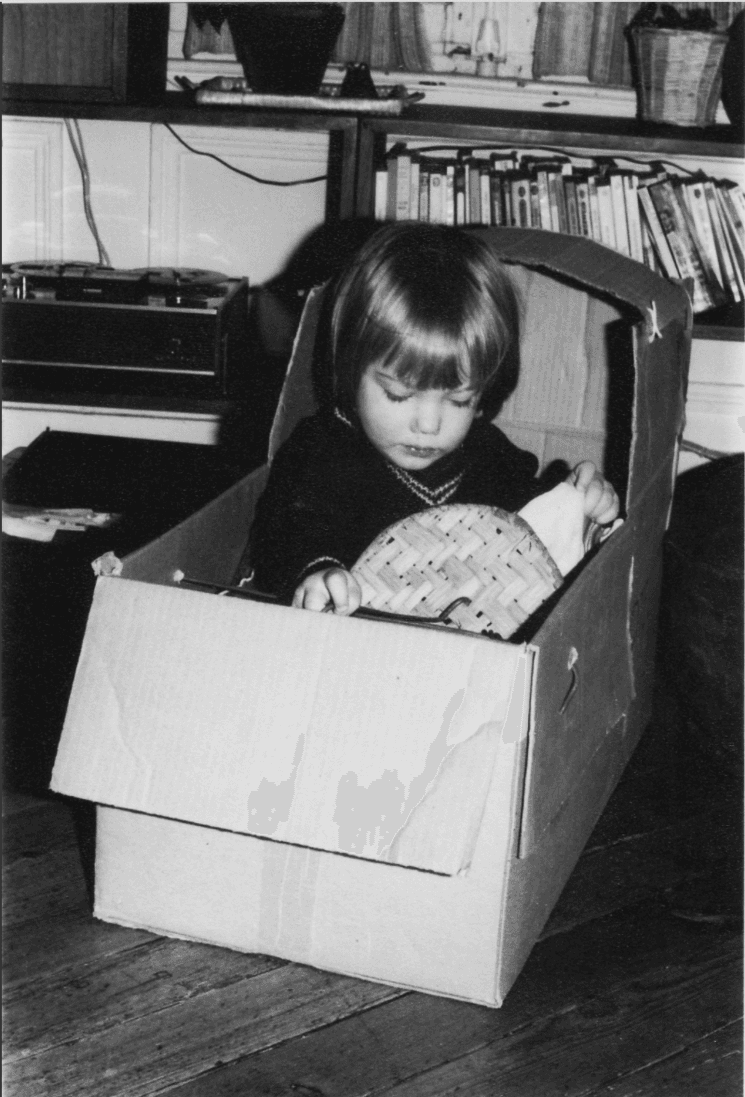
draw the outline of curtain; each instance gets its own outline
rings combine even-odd
[[[337,41],[333,59],[338,62],[366,62],[372,69],[423,72],[430,70],[429,50],[423,28],[421,6],[417,3],[352,2],[344,4],[345,21]]]
[[[183,46],[184,59],[190,60],[197,53],[235,54],[233,41],[226,19],[226,13],[222,4],[187,4],[187,22]]]
[[[366,62],[372,69],[422,72],[430,70],[429,50],[423,27],[421,4],[415,3],[352,2],[344,4],[345,22],[339,36],[332,59],[337,62]],[[234,53],[234,47],[222,4],[188,4],[187,24],[183,47],[184,58],[189,59],[198,53]]]

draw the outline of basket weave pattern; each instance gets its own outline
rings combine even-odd
[[[351,569],[362,587],[362,606],[421,617],[438,617],[459,598],[468,599],[468,604],[457,604],[442,622],[467,631],[494,633],[506,640],[562,582],[561,574],[540,540],[521,517],[487,506],[446,505],[422,511],[383,531]]]
[[[641,120],[704,127],[714,123],[721,87],[722,66],[727,38],[725,33],[651,27],[636,27],[631,30],[631,39],[636,61],[636,82],[638,113]]]

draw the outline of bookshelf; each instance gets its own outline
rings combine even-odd
[[[731,126],[715,126],[705,129],[644,124],[632,119],[577,115],[549,115],[544,112],[521,112],[415,104],[398,118],[363,118],[360,123],[356,208],[358,215],[371,215],[373,207],[373,171],[375,160],[384,153],[386,141],[404,140],[451,143],[458,145],[491,145],[530,149],[552,149],[569,153],[637,156],[643,159],[704,159],[731,160],[733,165],[745,158],[745,144]]]
[[[690,168],[699,167],[714,178],[741,178],[745,148],[731,126],[715,126],[702,130],[672,126],[644,125],[634,120],[577,115],[565,115],[420,105],[415,105],[399,118],[363,118],[360,123],[357,181],[355,207],[358,217],[375,215],[375,171],[393,144],[401,142],[415,150],[424,147],[518,150],[528,156],[606,157],[638,162],[641,168],[656,160]],[[696,317],[694,334],[697,338],[735,340],[743,339],[743,301],[713,309]]]

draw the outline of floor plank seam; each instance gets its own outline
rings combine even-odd
[[[661,902],[655,902],[654,895],[661,893],[663,889],[649,885],[649,890],[635,896],[627,902],[622,902],[609,909],[596,914],[592,914],[586,918],[552,928],[548,922],[538,937],[536,944],[552,940],[553,938],[572,933],[592,924],[597,925],[614,918],[624,912],[629,912],[636,908],[642,908],[651,905],[663,911],[664,907]]]
[[[326,1029],[331,1029],[342,1020],[347,1020],[354,1017],[363,1018],[365,1014],[378,1009],[383,1008],[414,993],[413,991],[400,988],[390,987],[391,993],[384,998],[369,1004],[364,1004],[341,1018],[337,1017],[320,1023],[308,1029],[304,1030],[302,1034],[290,1036],[239,1057],[231,1061],[231,1064],[246,1061],[277,1050],[298,1040],[304,1040],[309,1034],[318,1035]]]
[[[658,838],[665,835],[674,836],[678,834],[683,835],[690,831],[695,834],[700,828],[716,820],[716,812],[700,812],[685,818],[666,822],[661,821],[661,825],[619,836],[607,842],[586,846],[582,854],[582,858],[589,857],[644,838]]]
[[[685,1054],[691,1049],[701,1044],[712,1037],[727,1030],[736,1024],[742,1024],[742,1015],[721,1025],[705,1033],[695,1040],[690,1041],[678,1048],[629,1071],[617,1074],[611,1079],[604,1080],[600,1088],[596,1086],[589,1090],[576,1093],[572,1097],[599,1097],[606,1094],[609,1086],[623,1082],[665,1063],[671,1062]],[[730,1052],[722,1058],[727,1058],[739,1052]]]
[[[15,1054],[3,1056],[3,1065],[9,1066],[43,1056],[67,1047],[79,1047],[83,1044],[93,1043],[116,1027],[122,1029],[129,1025],[139,1025],[145,1017],[154,1023],[158,1017],[202,998],[220,995],[226,986],[235,987],[244,982],[248,985],[252,980],[273,974],[279,969],[290,966],[290,961],[280,961],[276,967],[221,986],[211,986],[205,990],[185,995],[182,999],[127,1018],[112,1018],[108,1024],[104,1023],[94,1030],[81,1033],[72,1039],[66,1038],[35,1048],[25,1053],[21,1051]],[[334,1025],[343,1019],[363,1013],[367,1010],[407,995],[410,991],[391,988],[392,993],[384,999],[369,1006],[365,1006],[304,1029],[301,1033],[255,1049],[247,1054],[228,1059],[223,1065],[232,1065],[297,1039],[302,1039],[311,1034]],[[302,1004],[286,1011],[286,1017],[303,1008]]]
[[[107,1024],[105,1019],[98,1027],[88,1032],[84,1032],[72,1039],[65,1038],[35,1047],[27,1052],[21,1051],[14,1054],[3,1056],[3,1063],[8,1065],[48,1054],[61,1048],[92,1042],[100,1038],[114,1028],[132,1024],[139,1024],[144,1017],[153,1020],[161,1015],[195,1001],[199,998],[220,994],[229,987],[235,987],[242,983],[250,984],[252,979],[262,977],[288,965],[288,961],[280,961],[267,971],[258,972],[243,978],[187,993],[180,999],[125,1019],[112,1017]],[[19,995],[15,1002],[9,1002],[8,1006],[15,1004],[23,995]],[[172,940],[169,938],[157,938],[156,940]]]
[[[383,1088],[374,1088],[365,1092],[364,1097],[383,1097],[387,1093],[393,1093],[400,1085],[438,1074],[451,1065],[466,1061],[474,1055],[492,1046],[521,1035],[533,1028],[540,1029],[555,1020],[576,1011],[580,1007],[578,1002],[538,1017],[534,1017],[522,1024],[518,1025],[511,1029],[498,1033],[495,1037],[474,1043],[464,1052],[444,1059],[430,1067],[402,1077],[391,1083],[385,1083]]]
[[[397,1087],[414,1079],[426,1078],[428,1074],[435,1075],[447,1067],[466,1060],[491,1046],[520,1037],[534,1029],[539,1032],[558,1019],[582,1009],[586,1009],[589,1001],[603,998],[603,992],[597,992],[586,998],[532,1018],[513,1029],[501,1032],[494,1038],[475,1043],[461,1054],[444,1060],[427,1069],[370,1092],[369,1097],[383,1097],[387,1093],[394,1093]],[[627,1072],[629,1078],[640,1070],[649,1069],[658,1063],[673,1059],[701,1041],[695,1040],[639,1067]],[[596,1084],[591,1090],[580,1090],[572,1093],[572,1097],[593,1097],[604,1092],[609,1085],[622,1080],[627,1075],[623,1074],[603,1080],[599,1090]],[[638,982],[638,975],[634,974],[625,979],[618,979],[613,986],[613,995],[620,995]],[[738,1018],[733,1017],[723,1025],[709,1031],[699,1039],[704,1040],[719,1031],[723,1031],[731,1025],[738,1023]],[[718,961],[711,959],[712,965]]]

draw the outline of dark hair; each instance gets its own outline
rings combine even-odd
[[[431,388],[454,389],[468,383],[483,395],[493,384],[510,353],[515,364],[519,337],[519,304],[517,293],[503,264],[484,239],[445,225],[402,222],[386,226],[365,243],[337,282],[331,319],[331,354],[336,398],[343,407],[353,410],[361,377],[371,364],[388,367],[403,381],[419,389]]]

